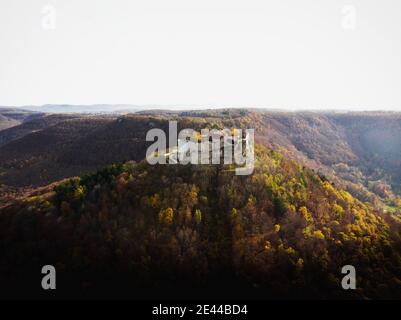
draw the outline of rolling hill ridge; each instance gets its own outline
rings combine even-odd
[[[146,131],[157,126],[167,132],[168,120],[178,120],[180,128],[227,127],[235,127],[239,128],[252,127],[256,129],[256,142],[278,151],[307,167],[318,171],[362,201],[370,202],[382,207],[389,204],[392,209],[400,206],[401,178],[401,115],[397,113],[315,113],[311,112],[293,113],[228,109],[222,110],[175,112],[155,111],[124,115],[45,115],[23,123],[12,128],[0,131],[0,185],[14,187],[38,187],[68,177],[93,172],[107,165],[131,160],[138,161],[144,158],[148,144],[145,140]]]

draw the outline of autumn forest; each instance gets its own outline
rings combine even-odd
[[[8,289],[2,292],[17,297],[47,297],[40,287],[42,265],[53,265],[57,271],[57,297],[193,298],[304,299],[401,299],[401,114],[393,112],[290,112],[244,109],[225,109],[177,112],[160,110],[122,114],[51,114],[0,108],[0,287]],[[168,129],[168,120],[177,121],[179,128],[255,129],[255,169],[250,176],[238,176],[233,173],[234,165],[150,165],[144,158],[149,143],[144,137],[150,128]],[[352,264],[356,271],[356,289],[343,290],[341,267]]]

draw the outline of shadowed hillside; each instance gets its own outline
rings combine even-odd
[[[28,282],[35,289],[36,274],[42,264],[53,264],[58,270],[58,294],[68,296],[125,296],[201,296],[208,292],[208,297],[221,294],[232,297],[367,298],[401,297],[401,261],[397,252],[400,248],[400,224],[390,217],[378,214],[371,206],[363,204],[309,170],[275,152],[269,151],[259,145],[255,173],[250,176],[234,176],[227,166],[151,166],[146,163],[120,165],[107,168],[94,174],[60,183],[53,187],[44,188],[3,208],[0,217],[0,242],[4,248],[0,269],[2,287],[18,289],[22,284],[27,295],[36,293],[26,290]],[[353,264],[358,272],[358,291],[345,291],[340,288],[341,266]]]

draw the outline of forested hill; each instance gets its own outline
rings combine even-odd
[[[370,204],[362,203],[334,185],[324,177],[275,151],[257,144],[255,173],[249,176],[235,176],[230,167],[221,165],[191,166],[149,165],[145,162],[130,162],[105,168],[97,173],[64,181],[37,191],[11,203],[0,211],[0,241],[2,248],[2,258],[0,262],[0,282],[3,294],[30,295],[29,287],[37,288],[38,270],[45,264],[54,265],[58,271],[57,295],[80,296],[173,297],[219,296],[223,291],[227,297],[365,298],[401,298],[400,224],[390,216],[377,213]],[[354,265],[357,271],[357,290],[344,291],[341,287],[341,268],[345,265]]]
[[[142,112],[138,114],[117,115],[69,114],[36,115],[13,127],[0,131],[0,189],[43,186],[61,179],[93,172],[105,166],[132,160],[139,161],[143,159],[148,145],[145,140],[146,132],[153,128],[160,128],[168,132],[168,120],[178,120],[180,128],[239,128],[250,127],[255,128],[256,141],[306,166],[322,173],[337,185],[351,193],[355,197],[364,202],[369,202],[390,213],[401,211],[401,114],[393,112],[326,113],[310,112],[276,112],[264,110],[249,110],[225,109],[181,112],[163,111]]]

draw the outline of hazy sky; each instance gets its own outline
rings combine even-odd
[[[401,109],[401,1],[395,0],[207,0],[0,0],[0,105],[81,104],[109,103],[216,106],[260,106],[282,108]]]

